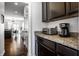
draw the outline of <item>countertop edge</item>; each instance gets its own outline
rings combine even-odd
[[[79,50],[77,46],[76,47],[74,46],[73,48],[71,44],[67,45],[69,44],[63,44],[64,42],[63,43],[55,41],[56,40],[52,40],[42,36],[40,34],[46,35],[47,37],[47,35],[39,32],[35,32],[35,35],[43,38],[47,39],[51,41],[56,42],[58,43],[66,46],[74,49]]]

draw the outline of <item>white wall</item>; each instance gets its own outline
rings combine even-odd
[[[74,17],[76,18],[70,18],[57,21],[51,22],[49,22],[47,27],[50,28],[52,28],[56,26],[58,27],[58,32],[60,30],[59,25],[61,23],[70,23],[70,32],[78,32],[78,17]]]
[[[4,47],[4,23],[3,25],[0,21],[0,55],[1,57],[4,53],[5,52]],[[2,14],[4,14],[4,3],[2,2],[0,2],[0,15]],[[0,20],[1,20],[1,16],[0,16]]]
[[[33,2],[31,7],[32,7],[31,11],[32,9],[32,55],[35,55],[35,37],[34,32],[37,31],[41,31],[44,26],[45,28],[46,24],[44,23],[42,23],[42,3],[40,2]]]

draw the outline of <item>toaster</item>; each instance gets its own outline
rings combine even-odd
[[[55,28],[43,28],[42,32],[45,34],[52,35],[56,35],[57,33],[57,29]]]

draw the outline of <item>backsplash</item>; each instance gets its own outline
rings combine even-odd
[[[56,26],[57,26],[59,32],[60,30],[59,24],[62,23],[70,23],[70,32],[79,32],[78,30],[79,30],[78,26],[79,26],[78,22],[79,24],[79,18],[78,20],[79,17],[73,17],[75,18],[70,18],[57,21],[53,22],[46,23],[49,24],[47,26],[48,28],[52,28]]]

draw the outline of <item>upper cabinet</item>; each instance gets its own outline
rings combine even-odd
[[[79,6],[78,2],[43,2],[42,5],[42,18],[44,22],[54,21],[64,18],[68,18],[66,17],[71,15],[69,14],[72,14],[77,13],[78,15],[78,4]],[[77,15],[76,14],[76,16],[77,16]]]
[[[78,13],[78,4],[79,6],[78,2],[68,2],[67,1],[66,6],[67,10],[66,8],[68,14]]]
[[[48,15],[47,16],[49,20],[55,18],[60,17],[64,15],[65,15],[65,3],[61,2],[49,2],[51,3],[47,3],[47,13]]]
[[[42,14],[43,16],[42,17],[43,21],[48,21],[52,19],[60,17],[64,15],[65,15],[65,3],[63,2],[43,2],[42,5]]]

